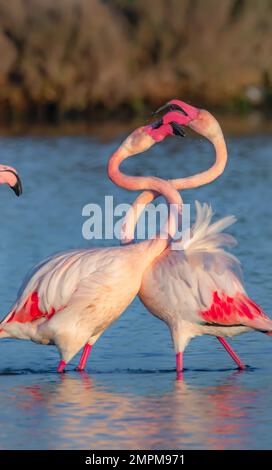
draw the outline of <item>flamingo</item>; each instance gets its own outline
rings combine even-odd
[[[194,337],[206,334],[216,336],[242,370],[246,367],[228,344],[224,338],[255,330],[272,336],[272,321],[253,300],[248,297],[239,274],[240,267],[237,259],[222,247],[232,245],[236,239],[221,232],[236,221],[232,215],[211,224],[212,214],[211,207],[206,204],[201,205],[196,201],[196,220],[191,232],[191,237],[183,251],[171,250],[171,245],[153,261],[144,273],[139,294],[140,299],[151,313],[166,323],[170,330],[176,354],[176,369],[178,378],[182,378],[183,362],[183,353],[190,340]],[[172,100],[157,111],[170,110],[176,123],[186,125],[211,141],[215,148],[216,160],[210,169],[200,174],[185,178],[170,180],[176,189],[194,188],[210,182],[219,176],[224,170],[227,160],[227,151],[222,131],[217,121],[208,111],[195,108],[179,100]],[[127,244],[133,237],[134,229],[144,205],[151,202],[159,193],[146,191],[139,195],[127,215],[123,228],[123,242]],[[163,118],[159,124],[164,125]]]
[[[22,193],[22,186],[20,178],[16,170],[12,167],[4,165],[0,165],[0,184],[7,184],[14,192],[19,197]]]
[[[138,293],[144,271],[169,244],[169,238],[158,238],[129,246],[75,250],[58,254],[44,261],[34,268],[25,279],[10,313],[0,322],[0,338],[9,337],[30,340],[42,344],[53,344],[59,349],[60,359],[57,371],[61,373],[65,370],[66,365],[83,346],[90,343],[92,337],[92,344],[113,321],[117,319]],[[126,139],[111,157],[108,164],[108,176],[114,183],[128,190],[152,190],[161,193],[169,203],[181,210],[182,201],[179,194],[170,183],[155,177],[135,177],[126,175],[120,171],[119,166],[128,157],[144,151],[156,143],[157,139],[182,131],[179,125],[170,121],[161,131],[151,124],[137,129]],[[169,215],[165,230],[171,238],[177,230],[177,218],[173,211]],[[81,368],[86,356],[86,348],[79,366]]]

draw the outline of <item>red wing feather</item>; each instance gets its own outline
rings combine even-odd
[[[39,300],[38,293],[34,291],[27,299],[23,306],[18,310],[14,310],[11,314],[7,320],[7,323],[14,321],[21,323],[32,322],[40,318],[44,317],[48,319],[52,317],[55,311],[53,307],[50,312],[44,312],[40,310],[39,305]]]
[[[200,315],[202,319],[209,323],[225,326],[236,325],[243,325],[258,329],[262,329],[266,327],[272,326],[271,320],[266,316],[259,306],[245,295],[246,294],[238,293],[233,297],[229,297],[224,293],[219,294],[217,291],[213,293],[213,302],[208,310],[200,312]],[[271,324],[266,325],[267,321]]]

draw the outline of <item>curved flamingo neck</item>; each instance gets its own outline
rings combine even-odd
[[[176,190],[190,189],[198,187],[209,183],[213,181],[223,173],[227,162],[227,149],[224,137],[220,127],[217,133],[214,137],[209,139],[213,145],[215,150],[215,161],[209,169],[205,171],[186,178],[181,178],[169,180]],[[150,203],[159,196],[162,195],[157,191],[143,191],[136,199],[127,214],[122,228],[121,243],[123,244],[131,242],[134,238],[135,227],[146,205]]]
[[[205,171],[186,178],[173,179],[171,181],[175,188],[181,190],[186,189],[190,189],[198,187],[210,183],[222,174],[225,168],[227,161],[227,149],[224,137],[222,132],[220,128],[220,132],[213,138],[209,139],[213,145],[215,150],[215,161],[209,169]]]
[[[134,153],[128,150],[125,146],[121,145],[117,151],[111,157],[108,164],[108,176],[113,182],[124,189],[133,190],[151,190],[164,196],[171,208],[175,208],[177,213],[173,210],[169,210],[167,225],[164,229],[170,237],[174,237],[178,228],[178,215],[181,211],[182,205],[182,200],[180,195],[173,186],[169,182],[156,177],[151,176],[147,177],[143,176],[139,177],[127,175],[120,171],[120,166],[123,161]],[[167,240],[164,244],[167,245]]]

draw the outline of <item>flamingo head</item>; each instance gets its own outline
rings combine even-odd
[[[208,111],[196,108],[180,100],[175,99],[170,101],[156,111],[154,114],[161,114],[165,112],[162,116],[154,122],[145,126],[140,127],[130,134],[127,139],[123,142],[122,146],[130,156],[143,152],[156,143],[163,141],[168,136],[185,136],[184,130],[184,126],[187,126],[191,128],[196,132],[211,140],[218,134],[220,127],[217,121]]]
[[[170,101],[156,111],[156,113],[166,112],[162,119],[162,124],[166,125],[166,122],[170,124],[173,130],[172,134],[182,135],[179,131],[180,126],[187,126],[189,127],[199,134],[211,140],[215,138],[221,130],[219,124],[212,114],[205,110],[194,107],[180,100],[175,99]],[[168,131],[162,127],[161,127],[161,132]],[[168,127],[168,130],[171,136],[171,131]]]
[[[147,133],[153,138],[155,142],[159,142],[163,140],[168,136],[185,136],[183,126],[188,126],[192,120],[196,119],[200,111],[196,108],[185,103],[179,100],[171,100],[163,106],[158,109],[154,114],[159,114],[163,112],[166,112],[162,117],[150,125],[145,127]]]
[[[5,165],[0,165],[0,184],[8,184],[13,191],[14,191],[17,196],[20,196],[22,193],[22,186],[20,178],[15,169],[11,167],[9,167]]]

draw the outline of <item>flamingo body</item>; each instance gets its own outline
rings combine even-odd
[[[156,316],[166,322],[170,329],[176,351],[176,365],[178,377],[182,370],[182,352],[192,337],[203,334],[215,334],[222,345],[236,363],[240,369],[245,369],[245,365],[222,336],[231,336],[254,329],[270,334],[272,322],[253,301],[248,298],[239,275],[239,263],[237,259],[223,250],[222,246],[232,244],[234,239],[221,231],[235,221],[234,217],[228,217],[214,224],[210,224],[212,215],[211,210],[207,205],[201,206],[197,203],[197,213],[196,222],[192,230],[192,237],[183,252],[171,250],[170,246],[157,258],[144,274],[139,295],[146,307]],[[212,182],[222,174],[227,162],[227,149],[222,130],[217,120],[209,112],[195,108],[179,100],[171,100],[159,109],[158,113],[169,110],[168,116],[158,121],[155,127],[166,124],[169,116],[174,120],[175,126],[184,124],[210,141],[215,149],[215,161],[208,170],[188,177],[169,180],[175,188],[181,190],[195,188]],[[138,196],[126,217],[122,234],[123,243],[127,243],[133,239],[134,230],[143,206],[153,201],[159,194],[153,191],[145,191]]]
[[[137,294],[140,287],[142,275],[146,268],[168,245],[168,240],[156,238],[155,240],[145,241],[139,244],[120,247],[101,248],[90,250],[77,250],[56,255],[44,261],[29,274],[20,290],[16,301],[11,311],[0,324],[0,338],[8,337],[31,340],[43,344],[55,344],[59,350],[61,358],[58,371],[63,373],[66,363],[86,344],[79,366],[80,370],[84,366],[92,345],[112,322],[117,319]],[[144,151],[156,143],[152,124],[136,129],[123,143],[111,157],[108,163],[108,177],[119,186],[129,190],[148,189],[161,192],[169,204],[173,204],[181,210],[181,197],[171,184],[155,177],[135,177],[126,175],[120,171],[119,167],[126,158]],[[170,235],[175,233],[177,229],[176,217],[170,214],[164,231]],[[170,120],[161,134],[161,138],[173,133]]]
[[[212,212],[209,206],[196,203],[197,215],[191,238],[184,251],[178,251],[167,249],[149,266],[144,274],[139,294],[141,300],[151,313],[166,323],[170,329],[177,354],[182,353],[191,338],[205,334],[220,336],[234,336],[241,333],[253,330],[269,333],[272,329],[272,322],[265,314],[258,305],[247,296],[239,274],[240,269],[239,262],[233,255],[225,251],[222,247],[232,245],[234,241],[233,237],[221,232],[224,228],[230,225],[236,220],[232,217],[226,217],[215,223],[211,224]]]
[[[54,344],[59,348],[63,361],[68,362],[90,338],[100,336],[103,332],[125,309],[136,295],[139,289],[143,270],[148,262],[145,251],[146,243],[119,248],[121,247],[104,248],[91,250],[78,250],[57,255],[47,260],[35,268],[27,278],[9,315],[1,322],[0,337],[15,337],[19,339],[27,339],[44,344]],[[125,286],[121,291],[120,286]]]

